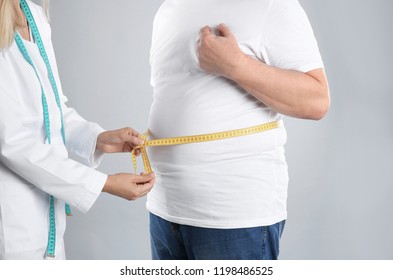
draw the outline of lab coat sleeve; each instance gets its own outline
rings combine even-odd
[[[97,168],[102,159],[104,153],[96,150],[96,146],[97,138],[99,134],[105,131],[105,130],[95,123],[87,121],[78,114],[75,109],[64,106],[63,108],[64,122],[66,137],[66,146],[68,151],[78,156],[81,160],[85,164],[93,168]]]
[[[66,106],[67,98],[63,93],[61,82],[58,72],[58,68],[52,42],[49,35],[45,43],[47,52],[53,71],[62,104],[66,137],[66,146],[68,151],[78,156],[80,161],[93,168],[97,168],[103,157],[103,153],[96,150],[96,143],[98,135],[105,130],[95,123],[86,121],[83,117],[81,117],[75,109]],[[46,27],[50,32],[50,27],[47,23]]]
[[[68,203],[77,209],[83,212],[87,212],[96,200],[100,193],[107,179],[107,175],[86,166],[73,160],[69,159],[67,151],[63,145],[52,145],[41,143],[37,139],[35,133],[37,132],[28,127],[22,122],[23,116],[19,109],[19,100],[12,94],[12,90],[7,89],[0,85],[0,161],[15,173],[43,191],[51,195]],[[97,128],[94,128],[88,133],[93,134]],[[86,140],[82,137],[81,141]],[[74,133],[78,132],[77,128]],[[72,118],[76,118],[74,114]]]

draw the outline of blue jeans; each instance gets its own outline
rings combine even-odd
[[[279,241],[285,225],[285,220],[270,226],[264,226],[251,228],[231,229],[218,229],[202,228],[178,224],[169,222],[153,214],[150,214],[150,227],[152,256],[153,260],[277,260],[279,253]]]

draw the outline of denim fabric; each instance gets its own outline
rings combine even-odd
[[[279,241],[285,225],[285,220],[270,226],[264,226],[251,228],[231,229],[218,229],[202,228],[177,224],[169,222],[153,214],[150,214],[150,226],[152,259],[155,260],[277,260],[279,253]]]

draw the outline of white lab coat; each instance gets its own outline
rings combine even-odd
[[[95,150],[97,136],[104,130],[96,124],[86,121],[74,110],[65,106],[66,99],[62,92],[51,40],[51,30],[40,7],[28,0],[30,8],[35,19],[47,52],[59,90],[59,94],[62,101],[66,136],[66,147],[62,144],[60,115],[47,74],[47,70],[35,43],[24,41],[25,45],[36,67],[44,87],[48,104],[51,125],[52,145],[45,143],[46,135],[44,126],[40,84],[32,68],[23,57],[16,44],[0,52],[0,259],[43,259],[46,252],[48,237],[49,194],[55,198],[56,232],[56,258],[65,259],[63,238],[66,223],[65,216],[65,202],[70,204],[72,208],[85,212],[91,207],[100,193],[107,179],[106,175],[69,158],[68,151],[86,160],[85,164],[96,167],[102,155]]]

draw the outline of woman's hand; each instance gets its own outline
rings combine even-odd
[[[132,129],[127,127],[122,129],[104,132],[100,134],[97,139],[96,149],[105,153],[128,152],[132,152],[133,148],[139,145],[143,144],[143,140],[140,137],[140,133]]]
[[[113,175],[109,175],[105,185],[102,191],[125,199],[131,201],[135,200],[146,195],[152,188],[155,182],[155,176],[153,173],[148,175],[141,173],[141,175],[122,173]]]

